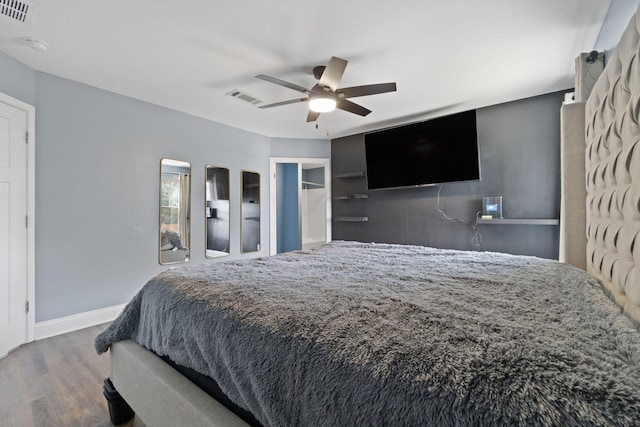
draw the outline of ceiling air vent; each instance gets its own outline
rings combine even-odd
[[[15,0],[0,0],[0,16],[4,16],[16,21],[23,23],[30,24],[31,22],[34,7],[29,3],[21,1]]]
[[[235,89],[231,91],[226,93],[226,95],[242,100],[253,105],[256,105],[263,102],[250,95],[245,92]]]

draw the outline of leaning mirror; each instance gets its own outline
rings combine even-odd
[[[160,175],[160,217],[159,240],[159,264],[169,264],[185,262],[189,260],[190,234],[190,208],[191,186],[191,165],[187,162],[169,159],[162,159]]]
[[[206,252],[205,254],[207,258],[214,258],[229,255],[230,233],[230,196],[229,169],[207,165],[205,169],[205,208]]]
[[[246,171],[242,171],[242,181],[241,185],[242,193],[241,219],[242,253],[260,251],[260,174],[255,172]]]

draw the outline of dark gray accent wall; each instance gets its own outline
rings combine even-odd
[[[333,202],[333,239],[413,244],[444,248],[497,251],[558,259],[558,226],[508,225],[477,225],[483,239],[479,246],[474,246],[473,239],[478,238],[473,226],[483,196],[503,196],[503,216],[513,218],[558,218],[560,202],[560,107],[565,94],[559,92],[476,110],[482,179],[478,181],[444,184],[441,188],[437,186],[418,188],[367,191],[366,178],[336,177],[346,173],[366,171],[363,134],[332,140],[332,148]],[[341,217],[368,217],[368,222],[340,221]],[[366,193],[369,198],[339,199],[340,196]],[[439,207],[451,220],[438,211],[438,194],[440,190]]]

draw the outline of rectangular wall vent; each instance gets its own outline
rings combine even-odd
[[[262,102],[254,97],[244,92],[237,89],[235,89],[231,91],[226,93],[226,95],[242,100],[249,103],[253,105],[256,105]]]
[[[11,19],[19,22],[24,23],[30,24],[32,19],[33,11],[33,6],[29,3],[17,0],[0,0],[0,16],[5,16]]]

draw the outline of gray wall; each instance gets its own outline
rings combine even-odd
[[[605,62],[609,62],[610,52],[615,48],[623,32],[629,23],[631,17],[638,8],[640,0],[613,0],[604,21],[599,36],[593,49],[605,53]]]
[[[331,158],[331,145],[328,139],[307,139],[303,140],[283,138],[271,138],[271,157],[312,158]]]
[[[270,145],[268,138],[201,119],[43,73],[36,73],[36,223],[36,320],[40,321],[126,302],[150,276],[166,269],[158,264],[158,192],[160,159],[167,158],[188,161],[192,166],[191,263],[204,262],[204,169],[206,164],[229,167],[231,175],[231,209],[238,217],[231,225],[232,242],[230,259],[239,257],[240,170],[247,169],[262,173],[263,190],[268,188],[268,160]],[[268,210],[263,203],[262,241],[268,241]],[[268,192],[263,192],[262,200],[268,200]]]
[[[187,161],[192,163],[192,195],[191,264],[267,255],[269,246],[269,186],[268,173],[272,142],[270,138],[164,108],[40,72],[34,71],[0,52],[0,91],[36,106],[36,322],[43,321],[124,303],[128,301],[151,276],[168,268],[158,265],[158,217],[160,160],[164,157]],[[231,175],[231,253],[228,257],[212,260],[205,259],[204,200],[205,164],[228,167]],[[261,173],[262,251],[242,256],[240,252],[240,173],[243,168]],[[278,156],[314,157],[319,152],[330,153],[330,141],[279,139],[273,143]]]
[[[514,218],[559,218],[560,170],[560,107],[564,93],[555,93],[477,110],[478,133],[482,181],[444,184],[440,196],[440,209],[455,220],[447,220],[438,210],[438,187],[370,191],[368,199],[354,200],[333,200],[333,239],[339,239],[426,245],[440,248],[477,249],[472,243],[475,233],[472,226],[483,196],[503,195],[503,216]],[[556,259],[558,255],[558,227],[552,226],[479,225],[483,240],[478,249],[539,256]],[[367,193],[365,178],[335,178],[340,174],[366,170],[363,134],[332,140],[333,197],[356,193]],[[343,216],[368,216],[369,222],[341,222],[334,219]]]
[[[31,68],[26,66],[13,58],[1,52],[0,53],[0,92],[13,97],[31,105],[35,105],[34,84],[35,72]]]

